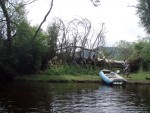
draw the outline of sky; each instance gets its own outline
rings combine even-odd
[[[100,0],[100,6],[98,7],[94,7],[90,0],[54,0],[54,3],[53,8],[45,23],[44,23],[42,27],[45,31],[47,26],[47,25],[52,22],[53,18],[57,17],[61,19],[66,22],[68,22],[72,20],[77,17],[81,17],[86,18],[90,21],[95,29],[99,29],[101,23],[105,23],[105,27],[107,32],[105,35],[106,39],[106,45],[109,46],[115,46],[116,42],[123,40],[130,42],[132,42],[136,40],[140,37],[144,37],[147,35],[143,28],[140,26],[139,22],[139,18],[136,14],[136,8],[127,6],[136,6],[137,2],[137,0]],[[32,25],[39,25],[42,20],[49,9],[51,1],[52,0],[38,0],[38,1],[27,6],[28,16],[27,14],[28,19]]]

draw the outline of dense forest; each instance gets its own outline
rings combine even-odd
[[[12,77],[16,75],[27,74],[34,74],[40,71],[40,70],[44,70],[48,68],[52,68],[54,61],[58,63],[65,64],[71,64],[75,65],[80,64],[85,64],[85,65],[89,64],[97,66],[102,66],[103,62],[99,62],[98,61],[98,58],[103,59],[106,57],[111,59],[122,60],[128,60],[132,63],[133,62],[138,62],[138,69],[150,70],[150,37],[143,37],[137,41],[133,42],[120,41],[115,48],[111,50],[107,48],[104,49],[105,43],[105,25],[103,22],[98,32],[93,32],[91,23],[88,19],[84,18],[77,18],[72,20],[66,24],[59,18],[55,18],[53,22],[49,24],[46,31],[43,31],[41,27],[44,22],[51,11],[53,6],[53,0],[52,0],[50,8],[43,20],[39,26],[31,26],[26,16],[27,14],[25,9],[26,5],[30,4],[36,0],[26,2],[22,0],[1,0],[0,3],[0,74],[2,78],[8,77]],[[150,22],[150,5],[149,0],[138,0],[139,4],[134,8],[137,8],[137,14],[141,20],[141,25],[143,25],[148,34],[150,32],[149,28]],[[84,57],[84,50],[89,51],[86,60]],[[92,1],[95,7],[97,3]],[[92,34],[96,33],[95,38]],[[97,62],[102,63],[102,64],[97,64]]]

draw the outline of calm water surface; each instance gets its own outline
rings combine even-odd
[[[141,85],[137,86],[133,85],[128,85],[125,87],[111,87],[93,83],[71,83],[58,83],[60,84],[52,83],[45,83],[23,82],[13,82],[11,83],[0,83],[0,113],[150,113],[150,86],[145,86]]]

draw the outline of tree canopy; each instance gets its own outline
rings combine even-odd
[[[137,13],[141,21],[140,22],[143,27],[144,27],[148,34],[149,32],[150,34],[150,0],[138,0],[137,11]]]

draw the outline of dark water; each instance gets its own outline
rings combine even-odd
[[[23,82],[19,82],[15,83],[13,82],[11,83],[0,83],[0,113],[150,113],[150,86],[142,86],[128,85],[125,87],[111,87],[93,83],[83,83],[73,84],[61,83],[57,84],[51,83],[43,83]]]

